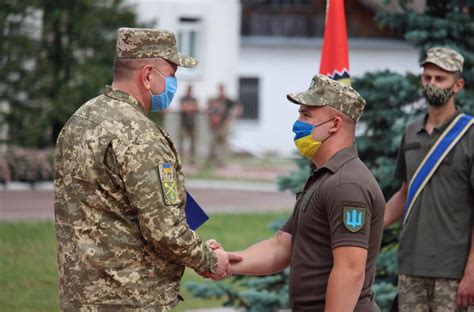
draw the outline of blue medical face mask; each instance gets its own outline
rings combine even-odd
[[[162,94],[157,95],[153,95],[149,89],[151,97],[151,111],[154,112],[165,110],[169,107],[177,89],[177,81],[176,77],[172,76],[166,76],[157,69],[153,68],[155,70],[161,75],[165,78],[165,89]]]

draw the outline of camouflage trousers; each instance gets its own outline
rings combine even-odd
[[[459,283],[459,280],[453,279],[411,276],[411,275],[399,274],[398,291],[398,310],[401,312],[474,312],[474,306],[469,307],[469,309],[458,309],[456,303],[456,296]]]
[[[230,129],[228,122],[227,122],[216,128],[212,130],[212,137],[211,146],[209,157],[209,164],[220,167],[224,166],[226,162],[229,155],[229,143],[228,141]]]

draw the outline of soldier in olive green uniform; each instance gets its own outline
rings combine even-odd
[[[313,165],[313,171],[302,192],[298,193],[295,208],[292,215],[275,237],[256,244],[243,251],[237,253],[243,257],[243,261],[231,266],[234,273],[255,275],[270,274],[280,271],[290,265],[289,294],[292,311],[349,311],[372,312],[380,311],[374,300],[374,294],[371,288],[375,277],[375,263],[379,250],[383,231],[384,197],[377,182],[368,169],[358,157],[354,144],[355,126],[364,109],[365,101],[354,89],[321,75],[316,75],[313,79],[309,89],[304,92],[288,95],[289,100],[300,105],[299,116],[293,127],[296,145],[301,154],[311,159]],[[213,248],[220,247],[216,244],[210,243]]]
[[[121,28],[118,32],[113,84],[105,88],[104,94],[92,99],[79,108],[68,121],[58,137],[55,155],[55,217],[58,245],[60,305],[63,311],[168,311],[179,302],[180,280],[186,265],[199,273],[211,272],[223,276],[228,266],[228,254],[212,251],[187,225],[184,210],[186,193],[180,158],[173,143],[163,130],[146,117],[146,112],[168,108],[176,88],[175,70],[177,66],[191,67],[196,65],[196,61],[177,52],[174,34],[168,31]]]
[[[428,103],[427,114],[406,127],[399,150],[395,171],[395,178],[403,183],[400,189],[386,204],[385,226],[404,219],[400,240],[398,255],[399,281],[398,285],[399,291],[398,301],[400,311],[444,311],[460,311],[469,307],[469,311],[474,311],[474,230],[473,226],[474,216],[474,127],[470,126],[447,155],[441,157],[439,166],[420,192],[407,217],[403,218],[411,182],[424,158],[454,120],[463,113],[455,106],[455,95],[462,90],[464,83],[461,74],[464,60],[461,54],[454,50],[443,47],[430,48],[421,64],[423,68],[421,80],[425,97]]]

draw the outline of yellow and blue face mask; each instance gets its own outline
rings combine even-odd
[[[292,130],[295,134],[294,141],[297,148],[301,155],[308,158],[312,158],[316,153],[320,146],[322,142],[315,141],[312,136],[312,132],[315,127],[314,125],[297,120],[294,124]]]
[[[297,148],[301,155],[311,159],[316,153],[320,147],[322,143],[328,139],[331,135],[321,141],[317,141],[313,139],[312,134],[313,130],[317,127],[330,121],[335,118],[331,118],[331,119],[316,125],[309,124],[298,120],[294,123],[292,131],[295,133],[294,141]]]

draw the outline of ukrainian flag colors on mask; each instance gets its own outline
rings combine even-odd
[[[315,126],[298,120],[293,124],[293,131],[295,134],[294,141],[297,148],[300,154],[308,158],[312,158],[315,155],[321,144],[321,142],[315,141],[312,137],[312,132]]]

